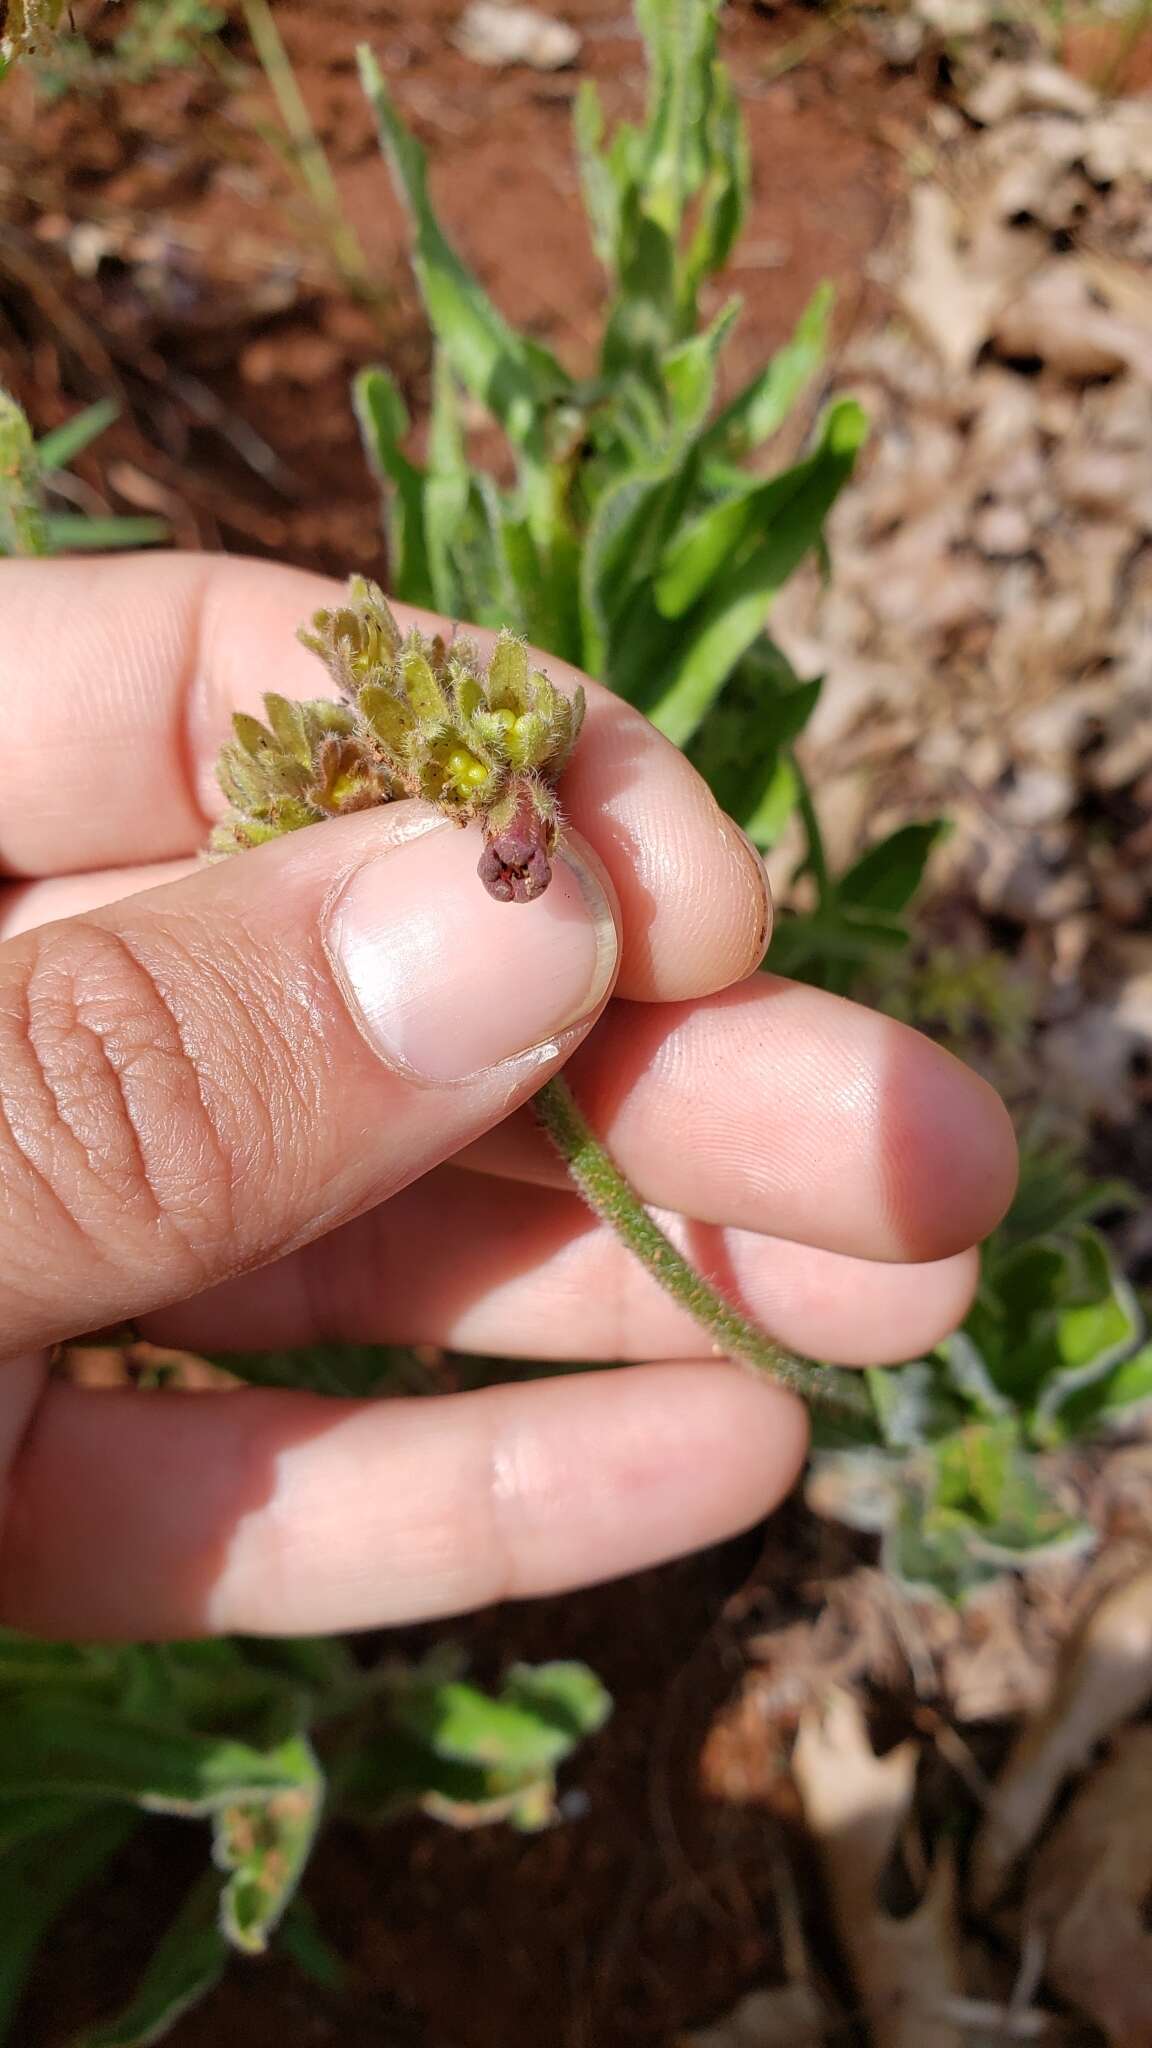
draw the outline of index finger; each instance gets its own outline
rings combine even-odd
[[[225,557],[170,554],[142,559],[0,563],[0,727],[5,733],[4,783],[0,803],[0,872],[28,878],[188,857],[200,847],[222,802],[215,784],[214,763],[234,709],[257,710],[268,688],[296,698],[327,694],[324,671],[295,638],[296,626],[339,593],[334,582],[297,569]],[[600,855],[617,889],[622,919],[621,993],[640,999],[685,997],[713,991],[747,975],[763,955],[770,917],[762,864],[691,766],[642,716],[562,661],[539,657],[562,688],[584,680],[590,704],[584,734],[563,788],[565,809]],[[444,624],[398,605],[400,623]]]

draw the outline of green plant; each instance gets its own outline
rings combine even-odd
[[[500,1820],[527,1831],[546,1826],[555,1815],[555,1772],[582,1737],[604,1724],[610,1704],[596,1677],[579,1664],[514,1665],[494,1692],[467,1683],[451,1653],[437,1652],[421,1663],[363,1662],[340,1641],[249,1642],[240,1640],[116,1648],[40,1644],[0,1631],[0,2039],[5,2038],[35,1953],[59,1913],[106,1869],[149,1815],[168,1814],[204,1823],[210,1834],[212,1864],[163,1935],[129,2004],[117,2017],[78,2037],[74,2048],[132,2048],[158,2039],[186,2008],[218,1983],[231,1953],[260,1954],[272,1938],[309,1973],[337,1981],[343,1968],[297,1894],[322,1819],[341,1816],[371,1825],[415,1808],[458,1827]]]
[[[1152,1350],[1142,1309],[1092,1218],[1130,1199],[1125,1189],[1082,1177],[1059,1153],[1027,1157],[1014,1208],[983,1249],[980,1291],[965,1324],[925,1359],[867,1376],[874,1411],[867,1441],[826,1443],[817,1453],[810,1490],[814,1505],[851,1526],[883,1534],[883,1567],[898,1580],[957,1600],[1005,1570],[1090,1544],[1094,1534],[1068,1496],[1059,1453],[1076,1442],[1125,1426],[1152,1397]]]
[[[107,428],[119,410],[112,401],[99,401],[36,443],[23,411],[0,385],[0,556],[41,556],[74,549],[98,550],[141,546],[167,539],[167,528],[161,520],[132,517],[81,517],[51,510],[53,479]]]
[[[140,84],[165,71],[188,68],[201,61],[228,19],[225,11],[206,0],[134,0],[130,8],[122,9],[123,25],[109,44],[96,50],[81,33],[58,34],[36,64],[36,85],[42,94],[53,99],[67,92],[98,92],[112,84]]]
[[[865,438],[864,414],[850,399],[829,406],[799,461],[773,475],[759,473],[766,449],[818,378],[827,346],[832,294],[820,288],[785,345],[742,390],[716,407],[723,352],[741,310],[734,297],[703,327],[700,294],[728,260],[743,222],[748,157],[739,109],[716,51],[719,0],[644,0],[635,9],[649,59],[649,94],[643,121],[606,133],[596,89],[586,82],[577,101],[576,140],[590,230],[607,279],[598,361],[583,378],[505,320],[438,225],[423,151],[401,121],[370,49],[360,51],[361,71],[395,181],[411,216],[413,259],[434,339],[433,402],[423,463],[408,452],[409,420],[397,386],[383,367],[359,376],[354,393],[366,449],[383,486],[392,591],[400,598],[489,626],[506,626],[597,675],[683,747],[757,845],[770,847],[799,808],[816,908],[779,926],[773,965],[843,988],[877,951],[906,943],[902,915],[941,827],[904,827],[839,879],[831,876],[794,746],[818,699],[820,684],[797,679],[765,628],[774,595],[808,552],[821,549],[824,520]],[[483,408],[504,432],[513,478],[504,485],[469,460],[465,402]]]

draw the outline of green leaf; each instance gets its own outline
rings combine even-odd
[[[863,913],[834,905],[829,911],[803,915],[784,912],[773,929],[769,959],[771,972],[846,994],[855,977],[867,969],[876,969],[878,956],[902,950],[910,940],[904,924],[879,914]]]
[[[176,1916],[155,1947],[134,1995],[116,2017],[74,2038],[70,2048],[144,2048],[163,2039],[180,2018],[216,1987],[225,1972],[229,1951],[217,1917],[218,1886],[208,1874],[195,1885]]]
[[[5,1709],[3,1742],[0,1746],[0,1800],[65,1795],[88,1802],[126,1801],[147,1810],[193,1815],[210,1813],[239,1800],[294,1788],[299,1782],[297,1760],[290,1744],[263,1753],[242,1742],[182,1732],[100,1706],[46,1699],[15,1699]]]
[[[602,1726],[611,1708],[607,1693],[587,1667],[569,1663],[514,1667],[496,1698],[444,1671],[441,1661],[399,1674],[387,1702],[388,1725],[377,1740],[362,1745],[347,1763],[338,1788],[342,1807],[378,1820],[414,1804],[451,1824],[470,1825],[502,1818],[526,1830],[544,1826],[554,1816],[555,1770],[581,1738]]]
[[[603,494],[588,526],[580,562],[580,595],[585,667],[596,674],[609,665],[609,652],[622,620],[636,596],[638,574],[664,521],[671,487],[669,468],[663,464],[637,469]],[[662,621],[656,621],[656,655]]]
[[[964,1407],[933,1362],[922,1360],[884,1370],[869,1370],[868,1384],[884,1444],[894,1451],[921,1450],[962,1426],[967,1419]]]
[[[610,381],[633,372],[658,389],[660,356],[676,338],[676,248],[668,230],[643,207],[640,193],[630,192],[621,207],[618,234],[619,283],[605,328],[601,356],[603,376]]]
[[[817,539],[825,516],[848,477],[867,431],[862,409],[848,399],[831,408],[814,453],[791,469],[764,482],[751,482],[731,492],[673,538],[665,551],[655,588],[656,605],[666,618],[681,618],[721,577],[726,567],[746,551],[774,539],[778,567],[777,580],[782,582]]]
[[[98,437],[119,415],[120,407],[114,400],[101,400],[84,409],[62,425],[41,438],[37,451],[41,467],[43,471],[63,470]]]
[[[412,1354],[399,1348],[378,1345],[324,1344],[292,1349],[251,1353],[211,1353],[211,1361],[254,1385],[295,1388],[332,1396],[364,1398],[411,1384]]]
[[[1145,1322],[1132,1287],[1116,1267],[1106,1241],[1089,1226],[1082,1226],[1078,1234],[1085,1269],[1080,1285],[1084,1298],[1075,1300],[1056,1317],[1055,1344],[1058,1363],[1045,1378],[1035,1404],[1032,1426],[1042,1440],[1060,1432],[1060,1411],[1072,1396],[1102,1381],[1128,1357],[1145,1334]]]
[[[741,300],[734,298],[725,305],[708,328],[667,351],[661,365],[661,374],[678,436],[686,440],[701,427],[712,402],[718,359],[741,311]]]
[[[686,610],[674,613],[676,630],[668,636],[671,659],[644,688],[635,670],[639,647],[629,649],[611,668],[610,679],[630,701],[638,702],[672,741],[683,746],[698,727],[728,674],[762,631],[772,599],[820,535],[824,518],[850,472],[864,432],[863,413],[850,401],[833,408],[815,455],[785,476],[749,490],[739,502],[739,517],[732,522],[724,505],[696,525],[692,549],[665,554],[669,582],[657,581],[657,603],[666,604],[670,590]],[[729,551],[725,563],[710,558],[723,531]],[[701,594],[690,610],[692,588]],[[700,582],[706,557],[711,564]]]
[[[135,1815],[104,1807],[81,1813],[61,1828],[57,1808],[45,1802],[46,1826],[0,1853],[0,2039],[5,2038],[32,1963],[52,1923],[77,1894],[94,1879],[124,1844],[137,1824]],[[30,1799],[36,1800],[36,1787],[29,1787]]]
[[[292,1770],[292,1786],[257,1799],[242,1799],[218,1809],[214,1819],[214,1862],[229,1875],[221,1897],[220,1924],[229,1943],[247,1953],[261,1953],[299,1884],[316,1835],[324,1797],[324,1780],[310,1743],[299,1734],[280,1746],[276,1756],[283,1767]]]
[[[802,683],[775,644],[762,633],[727,678],[686,749],[689,759],[708,783],[718,802],[762,848],[773,844],[796,803],[797,784],[787,751],[813,712],[821,690],[821,679]]]
[[[540,1665],[516,1664],[510,1668],[503,1690],[503,1698],[539,1718],[555,1732],[558,1746],[553,1760],[558,1760],[578,1741],[600,1730],[611,1714],[611,1699],[596,1674],[580,1661],[558,1660]]]
[[[551,1769],[566,1756],[581,1735],[601,1725],[608,1712],[607,1696],[593,1674],[583,1667],[547,1666],[533,1673],[528,1667],[516,1667],[497,1699],[462,1681],[413,1687],[396,1698],[392,1711],[399,1725],[426,1741],[435,1754],[459,1763],[476,1764],[515,1780]]]
[[[1025,1568],[1044,1559],[1081,1552],[1095,1540],[1091,1526],[1069,1514],[1021,1442],[1017,1422],[1010,1420],[969,1427],[940,1440],[930,1461],[907,1465],[901,1482],[899,1516],[884,1541],[884,1567],[905,1584],[956,1602],[1009,1568]]]
[[[710,105],[715,86],[715,53],[719,0],[635,0],[635,19],[649,51],[649,111],[643,138],[643,182],[648,210],[672,237],[678,234],[687,198],[701,187],[711,167],[708,153],[713,140],[709,119]]]
[[[1060,1235],[1082,1222],[1092,1221],[1108,1209],[1139,1207],[1134,1191],[1124,1183],[1100,1181],[1084,1173],[1067,1148],[1053,1145],[1040,1150],[1033,1145],[1022,1146],[1019,1184],[1011,1208],[988,1247],[989,1254],[1005,1250],[1034,1238]]]
[[[549,409],[571,389],[571,380],[548,351],[518,335],[501,316],[445,236],[437,220],[427,190],[426,153],[400,119],[371,48],[361,44],[358,53],[361,83],[374,112],[381,144],[392,169],[397,189],[409,208],[414,234],[413,259],[432,330],[461,382],[498,418],[513,444],[541,464],[546,456],[544,421]]]
[[[277,1953],[287,1955],[300,1971],[323,1990],[339,1992],[345,1988],[348,1980],[348,1971],[340,1955],[324,1934],[307,1899],[298,1893],[290,1903],[277,1933]]]
[[[604,268],[609,269],[614,265],[617,234],[618,189],[603,153],[604,117],[598,89],[589,77],[581,81],[575,101],[573,123],[584,202],[594,249]]]
[[[105,1684],[115,1673],[117,1652],[111,1649],[91,1649],[72,1644],[45,1642],[7,1630],[0,1630],[0,1690],[41,1685],[85,1688]]]
[[[1131,1423],[1137,1412],[1152,1402],[1152,1347],[1151,1343],[1142,1345],[1137,1351],[1086,1387],[1072,1390],[1061,1403],[1055,1419],[1063,1438],[1076,1438],[1123,1427]]]
[[[920,887],[931,852],[950,828],[944,819],[924,823],[912,823],[899,828],[864,854],[839,880],[837,889],[840,902],[896,916],[906,908]]]
[[[125,550],[162,543],[170,538],[170,529],[164,520],[146,517],[96,517],[50,514],[45,521],[50,552],[78,551]]]
[[[791,336],[766,367],[718,416],[701,443],[701,454],[704,461],[719,459],[731,465],[742,461],[778,431],[825,360],[834,294],[832,285],[821,284],[801,315]]]
[[[680,321],[686,326],[695,321],[699,289],[706,280],[724,267],[734,249],[744,217],[750,180],[750,156],[740,109],[725,68],[716,62],[709,65],[707,110],[703,118],[707,167],[696,210],[695,227],[683,262],[679,296]]]
[[[389,572],[394,595],[410,604],[435,608],[425,526],[425,475],[405,456],[401,445],[409,430],[409,418],[398,388],[385,368],[378,366],[362,370],[353,381],[353,400],[361,435],[371,466],[384,487],[389,545]]]

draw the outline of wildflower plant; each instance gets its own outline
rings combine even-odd
[[[486,663],[469,640],[402,634],[380,589],[356,576],[341,607],[318,611],[298,637],[321,659],[341,697],[300,704],[271,693],[264,700],[268,725],[243,714],[234,720],[234,737],[221,756],[218,776],[233,809],[213,835],[212,850],[227,854],[328,817],[406,796],[433,802],[458,824],[481,823],[486,840],[478,871],[486,889],[498,900],[530,902],[547,889],[560,820],[554,784],[573,750],[585,710],[582,690],[569,699],[530,663],[525,645],[509,632],[501,633]]]

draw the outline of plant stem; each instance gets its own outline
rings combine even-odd
[[[338,274],[356,296],[379,307],[389,295],[373,278],[356,230],[345,214],[338,187],[328,156],[312,121],[287,50],[267,0],[242,0],[247,28],[261,66],[273,94],[287,138],[290,161],[310,201]]]
[[[871,1412],[865,1389],[860,1380],[802,1359],[782,1348],[736,1309],[685,1259],[651,1217],[629,1183],[591,1131],[565,1080],[557,1075],[532,1100],[536,1117],[564,1160],[580,1194],[672,1297],[682,1304],[711,1335],[717,1348],[822,1407],[858,1420]]]

